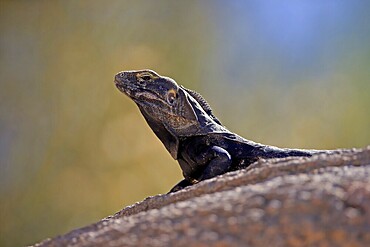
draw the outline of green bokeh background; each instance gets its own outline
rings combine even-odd
[[[200,92],[207,99],[222,122],[231,130],[253,141],[285,147],[328,149],[370,145],[370,5],[365,1],[278,1],[130,1],[0,1],[0,246],[16,246],[30,244],[96,221],[148,196],[167,192],[181,177],[181,170],[148,127],[135,105],[114,87],[113,76],[121,70],[151,68],[161,74],[175,78],[178,83]]]

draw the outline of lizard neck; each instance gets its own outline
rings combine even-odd
[[[178,156],[179,142],[179,138],[175,134],[168,130],[162,122],[158,121],[152,117],[146,111],[142,106],[138,104],[138,106],[141,112],[149,126],[155,134],[161,141],[165,147],[174,159],[176,160]]]
[[[197,116],[196,128],[193,127],[194,131],[189,131],[194,135],[202,135],[212,133],[225,133],[229,132],[225,127],[219,124],[212,118],[210,116],[203,108],[193,97],[189,97],[189,103],[191,104],[196,116]]]

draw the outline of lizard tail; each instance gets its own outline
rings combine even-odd
[[[265,146],[261,148],[263,158],[275,158],[296,157],[309,157],[313,155],[324,154],[330,154],[339,153],[339,151],[337,150],[320,150],[300,149],[295,149],[281,148],[270,146]]]

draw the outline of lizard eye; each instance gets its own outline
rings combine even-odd
[[[172,91],[169,91],[168,95],[167,93],[167,102],[171,105],[173,105],[176,101],[176,92]]]
[[[144,74],[139,74],[137,75],[138,83],[143,86],[145,86],[147,82],[148,82],[152,79],[152,75],[148,73],[142,73]]]
[[[149,81],[151,78],[151,76],[149,75],[145,75],[141,76],[141,79],[145,81]]]

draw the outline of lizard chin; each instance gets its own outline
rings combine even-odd
[[[133,99],[137,98],[135,97],[133,91],[125,86],[126,85],[122,85],[120,82],[116,81],[115,80],[115,84],[118,90],[126,95],[132,99]]]

